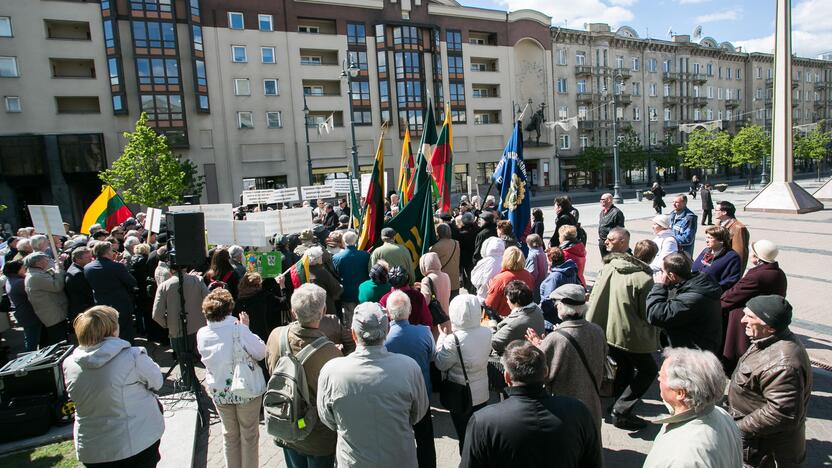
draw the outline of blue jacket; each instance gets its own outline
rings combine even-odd
[[[694,244],[697,230],[697,215],[687,208],[680,213],[674,210],[669,215],[669,220],[670,228],[673,232],[680,249],[687,253],[691,257],[693,257]]]
[[[369,279],[368,270],[368,266],[370,259],[370,254],[365,251],[359,250],[354,246],[348,246],[333,257],[333,263],[338,274],[338,278],[344,288],[341,298],[341,302],[347,302],[358,303],[358,289],[360,284]]]
[[[711,277],[719,283],[723,292],[729,289],[739,281],[742,276],[741,258],[735,251],[729,248],[724,248],[722,253],[711,261],[710,265],[704,265],[702,262],[704,255],[710,250],[706,247],[699,255],[696,259],[692,267],[692,272],[701,272],[706,274]]]
[[[420,367],[425,383],[428,396],[432,393],[430,374],[430,363],[433,359],[435,347],[435,344],[429,327],[422,325],[413,325],[407,320],[397,320],[392,323],[387,337],[385,342],[385,346],[389,352],[406,355],[412,358]]]
[[[106,258],[99,258],[84,266],[84,275],[93,291],[94,300],[97,305],[107,305],[116,309],[120,316],[131,316],[133,312],[132,290],[137,287],[137,282],[124,265]]]
[[[547,299],[552,292],[559,287],[566,284],[581,284],[577,276],[578,270],[576,263],[570,259],[565,261],[561,264],[550,268],[548,276],[542,282],[539,290],[541,300]]]

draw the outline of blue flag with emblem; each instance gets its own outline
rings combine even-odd
[[[517,120],[511,136],[505,148],[501,159],[497,166],[493,175],[494,181],[500,188],[500,196],[498,208],[503,218],[511,222],[515,236],[518,241],[523,242],[531,230],[531,216],[530,193],[525,165],[523,158],[523,146],[521,122]]]

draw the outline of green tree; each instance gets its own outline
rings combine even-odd
[[[608,155],[607,151],[605,149],[593,146],[589,146],[584,149],[575,162],[577,169],[592,175],[593,185],[597,185],[596,180],[598,175],[603,168]]]
[[[770,152],[770,140],[763,128],[757,125],[751,125],[742,128],[734,137],[731,143],[731,159],[730,166],[737,167],[744,165],[759,165]],[[752,174],[750,168],[747,172],[747,186],[751,187],[751,180]]]
[[[184,174],[183,181],[185,185],[185,195],[200,197],[204,188],[205,182],[205,177],[199,174],[198,171],[197,165],[188,159],[180,160],[181,167]]]
[[[830,142],[832,142],[832,137],[829,132],[823,132],[818,127],[805,135],[794,137],[794,156],[801,159],[811,160],[815,161],[818,180],[820,179],[821,162],[827,153]]]
[[[631,171],[644,168],[647,159],[647,155],[642,145],[638,134],[632,128],[628,128],[621,136],[618,144],[619,152],[619,163],[622,171]]]
[[[672,144],[668,144],[655,150],[652,154],[657,168],[671,169],[678,165],[680,161],[680,145]]]
[[[683,166],[703,169],[710,168],[714,168],[720,164],[729,164],[731,160],[731,138],[728,133],[721,131],[707,131],[703,129],[698,129],[689,134],[687,145],[679,151],[684,160]]]
[[[127,203],[135,203],[152,207],[166,206],[180,202],[188,188],[185,181],[186,173],[179,159],[169,148],[166,137],[158,133],[147,125],[147,116],[143,112],[136,124],[134,133],[125,132],[124,136],[127,141],[122,154],[112,165],[113,166],[98,175],[101,180],[118,191]]]

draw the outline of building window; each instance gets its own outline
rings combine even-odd
[[[633,82],[632,85],[632,95],[635,96],[640,96],[641,94],[641,83],[639,82]]]
[[[260,14],[258,17],[258,23],[260,31],[268,32],[273,31],[273,22],[272,15]]]
[[[119,112],[124,110],[123,104],[123,100],[121,95],[113,95],[112,97],[112,101],[114,112]]]
[[[448,50],[458,51],[462,51],[461,40],[461,32],[448,30],[446,33],[446,44]]]
[[[247,62],[247,54],[245,46],[232,46],[232,61],[236,63],[243,63]]]
[[[110,57],[112,58],[108,58],[108,70],[109,74],[110,82],[112,86],[116,86],[120,85],[120,78],[118,70],[118,58],[114,57]]]
[[[361,45],[366,45],[366,38],[365,25],[362,23],[348,23],[347,28],[348,44]]]
[[[243,13],[239,12],[228,12],[228,26],[230,29],[243,30],[244,28],[244,17]]]
[[[732,75],[733,69],[729,67],[727,68],[726,69],[726,79],[732,79]]]
[[[454,75],[464,75],[464,61],[462,56],[448,56],[448,72],[449,76]]]
[[[464,84],[460,83],[449,83],[449,97],[451,101],[464,101],[465,97]]]
[[[657,95],[657,84],[655,83],[650,83],[649,90],[649,95],[652,97],[656,97]]]
[[[368,68],[367,53],[364,51],[348,51],[348,64],[357,66],[361,71],[367,72]]]
[[[567,51],[568,50],[560,48],[562,49],[558,49],[558,65],[567,65]]]
[[[453,123],[464,124],[467,122],[466,111],[464,110],[452,110],[451,113],[451,120]]]
[[[665,108],[664,111],[664,121],[666,121],[666,122],[671,120],[671,109],[669,108]]]
[[[736,75],[736,80],[741,80],[742,78],[742,71],[739,67],[738,69],[737,67],[735,77]]]
[[[205,62],[202,60],[196,60],[195,63],[197,78],[197,84],[200,86],[207,86],[207,78],[205,66]]]
[[[654,58],[649,58],[647,64],[648,72],[655,73],[657,69],[657,60]]]
[[[179,84],[179,74],[178,61],[175,59],[158,59],[136,58],[137,70],[140,84],[176,85]]]
[[[638,107],[634,107],[633,110],[633,120],[636,121],[640,121],[640,108]]]
[[[137,48],[157,48],[176,49],[175,30],[175,24],[171,22],[135,21],[132,21],[134,46]]]
[[[324,90],[323,86],[316,85],[316,86],[303,86],[304,95],[309,96],[324,96]]]
[[[321,65],[323,59],[319,56],[301,56],[300,59],[300,63],[303,65]]]
[[[198,95],[198,107],[200,111],[207,112],[209,109],[209,99],[208,95],[203,94],[199,94],[201,95]]]
[[[279,111],[267,111],[266,116],[267,128],[283,128],[282,121],[282,113]]]
[[[422,95],[421,82],[417,80],[403,80],[396,82],[397,90],[397,96],[398,104],[401,106],[411,103],[421,103],[422,99]],[[450,87],[453,88],[453,83]]]
[[[586,54],[583,52],[577,52],[576,55],[576,66],[586,65]]]
[[[586,80],[578,80],[576,83],[576,92],[581,94],[587,92]]]
[[[699,74],[700,72],[700,64],[698,63],[694,63],[693,68],[693,73],[695,74]]]
[[[568,118],[568,107],[566,106],[560,106],[559,109],[558,114],[558,118],[562,120]]]
[[[351,94],[350,98],[354,101],[360,100],[363,101],[369,101],[370,99],[369,82],[365,81],[351,81]]]
[[[279,92],[278,81],[277,79],[264,79],[264,95],[269,96],[277,96]]]
[[[663,96],[665,97],[669,97],[671,94],[671,88],[670,84],[665,84],[664,87],[663,92]]]
[[[17,64],[16,57],[4,57],[0,56],[0,77],[17,77],[19,76]]]
[[[379,81],[379,99],[382,104],[389,104],[389,83],[387,79],[383,79]]]
[[[320,29],[318,26],[300,25],[298,27],[298,32],[300,33],[311,34],[318,34],[320,33]]]
[[[6,16],[0,16],[0,37],[12,37],[13,35],[12,30],[11,21],[10,17]]]
[[[240,96],[247,96],[251,95],[250,79],[234,79],[235,95]]]
[[[181,121],[183,118],[182,97],[179,95],[145,95],[140,95],[141,107],[142,112],[147,113],[149,120],[158,121]]]
[[[14,96],[5,96],[5,106],[6,112],[13,113],[18,113],[22,111],[20,101],[20,97]]]
[[[261,63],[266,64],[272,64],[276,63],[275,52],[275,47],[261,47]]]
[[[387,73],[387,53],[384,51],[377,51],[377,71],[379,74],[383,74]]]
[[[194,49],[198,51],[203,51],[204,48],[203,43],[202,28],[198,25],[192,25],[192,32],[194,45]]]
[[[563,150],[567,150],[570,149],[571,145],[570,139],[570,135],[566,134],[564,134],[559,136],[560,144],[559,149]]]
[[[580,148],[583,150],[589,146],[589,138],[586,136],[580,136],[579,139]]]
[[[632,70],[635,71],[639,71],[640,69],[640,59],[636,57],[635,56],[632,60]]]
[[[624,67],[624,56],[617,56],[616,59],[616,68],[620,68],[619,69]]]
[[[130,0],[130,4],[131,10],[143,11],[151,11],[172,12],[172,0]]]
[[[246,111],[237,112],[237,121],[239,129],[253,129],[254,127],[252,112]]]
[[[362,126],[372,125],[371,112],[369,111],[363,111],[355,110],[352,112],[353,118],[353,122],[357,125],[364,125]]]
[[[654,122],[658,120],[658,116],[655,108],[652,107],[648,107],[648,117],[650,121]]]
[[[563,78],[559,78],[557,81],[557,93],[559,94],[563,94],[567,93],[568,90],[567,79]]]

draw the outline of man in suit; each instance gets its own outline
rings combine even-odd
[[[703,225],[713,225],[712,214],[714,207],[711,195],[712,184],[706,183],[700,191],[702,207],[703,212],[701,224]]]
[[[92,262],[92,252],[86,247],[82,246],[74,249],[71,255],[72,263],[67,270],[65,290],[69,301],[69,314],[68,318],[70,324],[74,321],[75,317],[95,304],[92,290],[84,274],[84,267],[88,264]]]
[[[96,259],[84,267],[84,275],[93,291],[94,300],[97,305],[107,305],[116,309],[119,313],[119,337],[130,342],[135,334],[133,327],[133,291],[137,286],[137,282],[124,265],[113,260],[114,256],[111,243],[105,242],[98,242],[93,245],[93,253]]]

